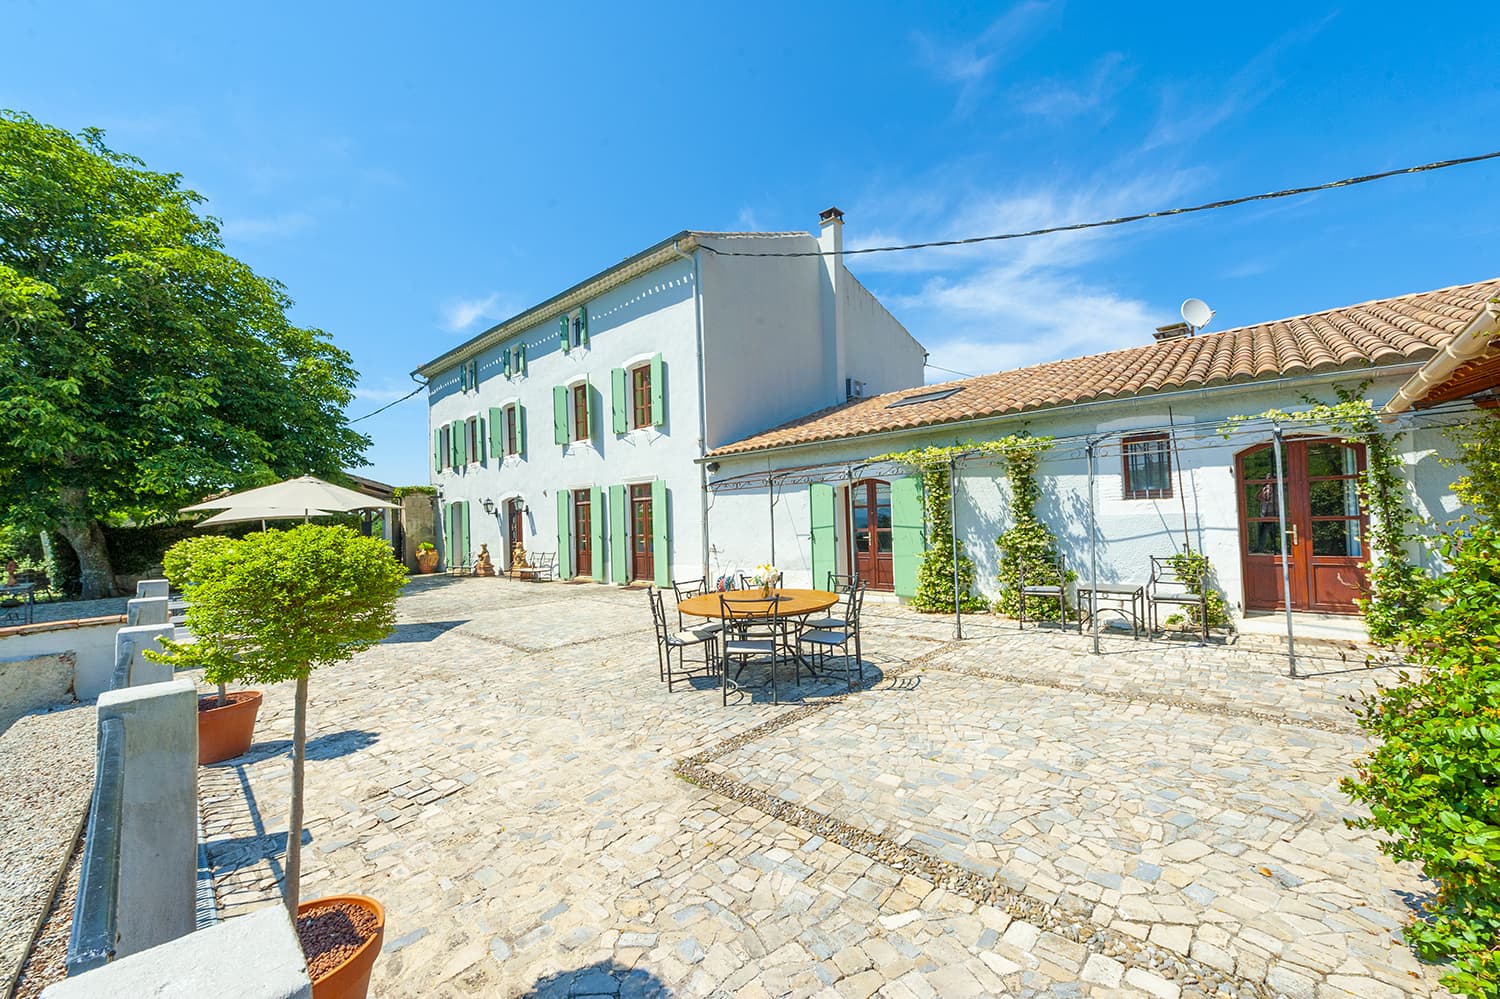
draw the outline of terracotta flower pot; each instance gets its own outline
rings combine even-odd
[[[438,552],[434,549],[424,549],[416,551],[416,559],[418,572],[424,574],[431,573],[436,570],[439,559]]]
[[[250,748],[253,738],[255,720],[262,701],[261,691],[230,691],[227,705],[217,707],[217,693],[199,698],[198,725],[198,761],[200,765],[219,762],[242,755]]]
[[[385,915],[383,908],[374,898],[361,895],[334,895],[303,902],[298,907],[298,920],[311,910],[336,903],[349,903],[367,910],[375,919],[375,930],[356,950],[333,968],[312,979],[312,999],[363,999],[367,995],[369,982],[374,963],[381,950],[384,935]]]

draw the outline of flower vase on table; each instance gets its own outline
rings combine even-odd
[[[755,581],[759,584],[762,599],[770,599],[774,588],[778,585],[781,574],[779,569],[769,564],[763,564],[756,567]]]

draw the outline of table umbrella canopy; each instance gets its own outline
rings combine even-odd
[[[295,516],[308,516],[324,512],[346,512],[370,509],[397,509],[397,505],[354,490],[335,485],[313,476],[302,476],[271,485],[228,495],[183,508],[184,513],[208,510],[236,510],[242,508],[272,508],[293,511]]]
[[[248,507],[236,506],[211,516],[200,522],[197,526],[205,526],[247,522],[291,519],[302,520],[312,516],[326,516],[329,512],[319,509],[296,509],[266,506]]]

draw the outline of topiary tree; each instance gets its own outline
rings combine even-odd
[[[313,669],[346,661],[390,635],[395,623],[395,601],[408,575],[383,539],[363,537],[350,528],[304,524],[288,530],[253,533],[240,540],[208,536],[181,542],[168,551],[164,564],[169,579],[184,591],[189,602],[186,624],[197,640],[191,644],[170,643],[156,658],[177,667],[201,667],[212,682],[221,684],[234,680],[265,684],[296,680],[291,805],[286,858],[285,901],[295,920],[299,890],[308,678]]]

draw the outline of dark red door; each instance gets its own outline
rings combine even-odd
[[[516,545],[522,542],[523,511],[520,499],[511,499],[507,505],[508,540],[510,548],[510,554],[513,556]]]
[[[574,578],[591,576],[593,570],[590,489],[579,489],[572,492],[573,509]]]
[[[848,521],[854,571],[873,590],[893,590],[890,483],[880,480],[862,480],[851,484],[849,491]]]
[[[636,580],[651,580],[655,578],[652,546],[654,535],[651,484],[630,485],[630,497],[632,521],[632,564],[631,579]]]
[[[1365,575],[1367,520],[1360,507],[1357,484],[1365,468],[1364,446],[1333,439],[1292,439],[1284,442],[1283,469],[1285,475],[1287,568],[1292,609],[1333,613],[1359,613],[1355,601],[1368,591]],[[1246,609],[1277,609],[1284,606],[1278,511],[1280,491],[1271,443],[1243,451],[1236,459],[1240,497],[1241,551]]]

